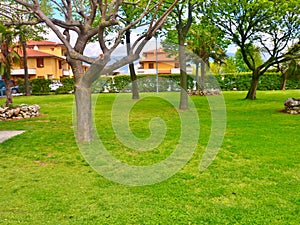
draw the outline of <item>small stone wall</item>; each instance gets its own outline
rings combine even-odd
[[[291,114],[300,114],[300,98],[297,99],[293,98],[289,98],[285,100],[284,104],[285,108],[285,112]]]
[[[221,95],[221,91],[218,89],[208,89],[204,90],[200,90],[196,91],[195,90],[188,93],[191,96],[210,96]]]
[[[20,105],[12,108],[10,107],[0,107],[0,122],[1,120],[18,119],[25,119],[39,116],[40,114],[40,106],[35,104],[36,105],[30,105],[22,104]]]

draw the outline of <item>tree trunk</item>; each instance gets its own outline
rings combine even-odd
[[[2,43],[1,50],[2,54],[3,54],[7,61],[7,63],[5,66],[3,74],[4,76],[4,83],[6,91],[6,106],[8,106],[12,104],[13,103],[12,99],[11,84],[11,80],[10,82],[11,76],[12,59],[9,55],[9,47],[11,43],[11,37],[8,36]]]
[[[75,90],[76,112],[77,125],[76,129],[77,141],[80,142],[89,142],[94,140],[94,132],[92,116],[92,109],[91,92],[91,88],[89,87],[83,87],[85,86],[78,84],[80,85],[76,85]]]
[[[199,89],[199,64],[200,63],[196,62],[196,74],[195,78],[196,84],[196,91],[200,90]]]
[[[188,103],[187,86],[187,82],[186,63],[186,58],[185,51],[183,43],[180,45],[179,46],[179,50],[180,68],[180,84],[181,88],[180,97],[180,102],[179,109],[185,110],[188,109]]]
[[[133,62],[129,64],[130,78],[131,76],[132,86],[132,99],[139,99],[139,94],[138,90],[137,77],[135,71]],[[127,55],[131,54],[130,53],[131,43],[130,36],[130,32],[129,30],[125,32],[126,38]]]
[[[12,98],[11,86],[10,75],[10,68],[8,69],[9,71],[6,70],[5,74],[4,72],[4,80],[6,91],[5,90],[6,94],[6,104],[5,102],[6,106],[12,105],[11,104],[13,103]]]
[[[25,94],[26,96],[30,96],[31,95],[30,91],[29,80],[28,68],[27,57],[26,42],[27,41],[22,39],[23,56],[24,62],[24,70],[25,86]]]
[[[252,75],[252,79],[250,88],[245,99],[249,99],[254,100],[256,99],[256,93],[258,85],[259,79],[259,73],[255,71],[254,71]]]
[[[206,77],[205,70],[205,63],[202,59],[201,62],[201,88],[203,92],[205,88],[205,75]]]
[[[135,72],[133,63],[130,63],[129,65],[130,73],[132,84],[132,99],[138,99],[140,98],[139,95],[137,80],[137,77]]]
[[[286,83],[287,79],[286,78],[286,74],[282,74],[281,84],[280,89],[282,90],[286,90]]]
[[[74,75],[75,83],[75,92],[76,114],[76,126],[75,128],[76,138],[78,142],[90,142],[94,140],[94,132],[92,112],[92,103],[91,88],[92,84],[87,81],[83,81],[83,79],[86,75],[83,70],[81,61],[72,59],[70,58],[66,58],[71,66]]]

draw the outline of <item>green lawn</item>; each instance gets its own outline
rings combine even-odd
[[[280,91],[258,92],[258,101],[244,101],[245,92],[224,92],[227,110],[227,128],[222,146],[215,160],[203,173],[199,172],[199,164],[209,138],[211,125],[209,106],[205,97],[192,96],[200,119],[200,139],[192,157],[185,167],[172,177],[160,183],[146,186],[132,187],[112,182],[95,172],[84,159],[75,142],[72,121],[73,95],[18,97],[14,98],[14,103],[40,104],[42,117],[16,121],[0,122],[0,130],[26,130],[26,132],[0,144],[0,224],[148,224],[300,224],[300,115],[290,115],[279,112],[283,107],[283,101],[289,97],[300,97],[300,90],[294,91]],[[123,146],[116,137],[112,128],[110,115],[113,102],[117,95],[113,94],[98,95],[95,117],[98,134],[108,151],[120,160],[133,165],[151,165],[159,162],[171,154],[180,136],[180,121],[177,111],[168,102],[155,97],[143,99],[134,106],[130,115],[130,125],[134,134],[144,140],[150,135],[149,122],[155,115],[163,118],[168,129],[163,143],[152,151],[139,152]],[[173,97],[179,95],[172,92]]]

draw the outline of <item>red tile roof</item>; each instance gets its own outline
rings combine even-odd
[[[62,45],[64,44],[60,44],[55,42],[45,40],[39,41],[30,40],[26,42],[27,46],[57,46]]]
[[[27,57],[30,58],[36,58],[40,57],[49,58],[61,58],[59,57],[58,56],[43,52],[27,48]],[[21,56],[19,57],[23,57],[23,51],[20,49],[18,49],[18,54]]]
[[[163,48],[159,48],[158,50],[157,48],[157,61],[160,62],[178,62],[178,61],[175,56],[170,56],[170,53],[164,51]],[[142,60],[139,62],[155,62],[156,60],[156,49],[152,50],[150,50],[146,52],[144,52],[142,56]]]

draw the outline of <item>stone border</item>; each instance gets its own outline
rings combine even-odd
[[[0,107],[0,121],[2,121],[14,119],[26,119],[39,116],[40,114],[40,106],[36,104],[34,105],[21,104],[21,105],[14,107]]]

